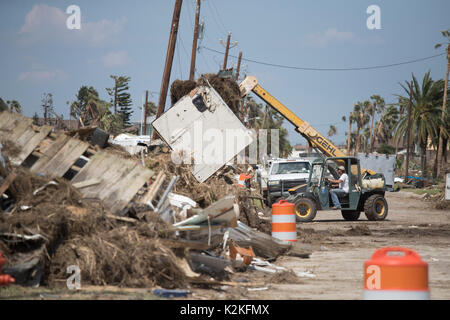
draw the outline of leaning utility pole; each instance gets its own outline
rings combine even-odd
[[[189,80],[194,80],[195,66],[196,61],[197,45],[198,38],[199,22],[200,10],[201,0],[197,0],[196,9],[195,22],[194,29],[193,42],[192,47],[191,62],[190,69]]]
[[[146,135],[147,119],[148,100],[148,90],[146,90],[145,102],[144,107],[144,124],[143,133],[141,134]]]
[[[225,51],[223,66],[223,70],[226,70],[227,63],[229,51],[230,44],[231,32],[229,32],[227,38],[226,46]]]
[[[239,75],[241,63],[242,57],[242,51],[239,52],[239,53],[237,65],[236,70],[235,80],[239,81]]]
[[[160,94],[157,111],[156,118],[159,118],[164,111],[165,107],[166,100],[171,71],[177,37],[178,30],[178,26],[181,12],[182,0],[176,0],[173,15],[170,32],[170,34],[167,52],[163,76],[161,84]],[[156,132],[153,132],[153,139],[157,137]]]
[[[408,179],[409,160],[410,144],[410,137],[411,117],[412,99],[413,81],[411,81],[410,88],[410,98],[408,108],[408,113],[407,118],[408,116],[407,136],[407,148],[406,152],[405,171],[405,176],[404,183],[407,183]]]
[[[437,177],[439,177],[442,171],[442,165],[444,158],[445,153],[446,154],[447,150],[444,150],[443,141],[443,134],[446,115],[447,92],[449,75],[450,63],[450,44],[448,44],[447,49],[447,63],[445,83],[444,90],[443,100],[442,113],[442,124],[440,128],[439,141],[437,153],[438,151],[438,154]]]

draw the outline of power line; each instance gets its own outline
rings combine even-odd
[[[289,69],[301,70],[312,71],[352,71],[365,70],[378,69],[398,66],[408,64],[414,63],[431,59],[441,56],[445,55],[445,53],[438,54],[422,58],[407,61],[403,62],[389,64],[364,67],[335,68],[323,68],[307,67],[291,66],[279,64],[269,63],[261,61],[253,60],[255,59],[241,58],[245,61],[263,65],[274,67]],[[215,53],[224,54],[224,53],[217,50],[202,46],[202,48]],[[235,58],[238,57],[232,55],[228,55]]]

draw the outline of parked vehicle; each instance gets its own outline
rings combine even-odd
[[[311,167],[310,161],[305,159],[294,159],[290,160],[283,159],[279,160],[274,160],[269,170],[267,186],[267,201],[269,206],[270,206],[279,199],[285,197],[289,197],[290,194],[289,189],[301,186],[298,190],[298,192],[304,191],[306,188],[306,184],[308,180]]]

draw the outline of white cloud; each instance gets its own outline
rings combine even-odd
[[[324,47],[330,44],[354,42],[356,38],[353,32],[340,31],[335,28],[328,28],[325,32],[313,33],[306,35],[305,39],[305,43],[311,46],[318,47]]]
[[[114,21],[105,19],[94,22],[84,22],[83,17],[83,11],[81,7],[81,30],[69,30],[66,25],[66,20],[70,16],[60,9],[46,4],[39,4],[33,6],[30,12],[27,13],[24,24],[21,28],[18,34],[20,43],[26,46],[44,42],[71,44],[78,46],[82,45],[93,46],[101,46],[118,42],[118,37],[127,21],[126,16]]]
[[[104,66],[108,68],[112,68],[124,66],[130,63],[131,61],[126,52],[127,51],[121,51],[115,52],[111,52],[106,55],[102,59]]]
[[[26,71],[19,74],[18,79],[20,81],[24,81],[37,83],[51,81],[61,81],[66,79],[67,78],[67,74],[60,70],[32,70],[30,71]]]

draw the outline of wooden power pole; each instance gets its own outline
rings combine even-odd
[[[168,46],[163,76],[162,80],[156,118],[159,118],[164,111],[169,83],[173,60],[176,42],[177,38],[178,28],[182,4],[182,0],[176,0],[174,8],[173,16],[171,26]],[[153,134],[153,139],[156,138],[156,131]]]
[[[194,31],[192,48],[191,61],[190,69],[189,80],[194,80],[195,66],[196,62],[197,44],[198,38],[199,22],[200,10],[201,0],[197,0],[196,3],[196,11],[195,20]]]
[[[145,100],[144,109],[144,122],[143,135],[146,135],[147,131],[146,132],[147,122],[147,117],[148,101],[148,90],[146,90]]]
[[[405,176],[404,183],[408,182],[409,159],[410,147],[410,138],[411,118],[412,98],[413,82],[414,81],[411,81],[410,88],[410,98],[408,107],[408,111],[407,118],[408,116],[407,136],[407,148],[406,152],[405,171]]]
[[[235,80],[238,81],[239,79],[239,75],[241,63],[242,57],[242,51],[239,52],[239,53],[237,65],[236,70]]]
[[[227,41],[226,43],[224,59],[223,66],[223,70],[226,70],[228,57],[230,44],[231,34],[230,32],[227,37]]]

